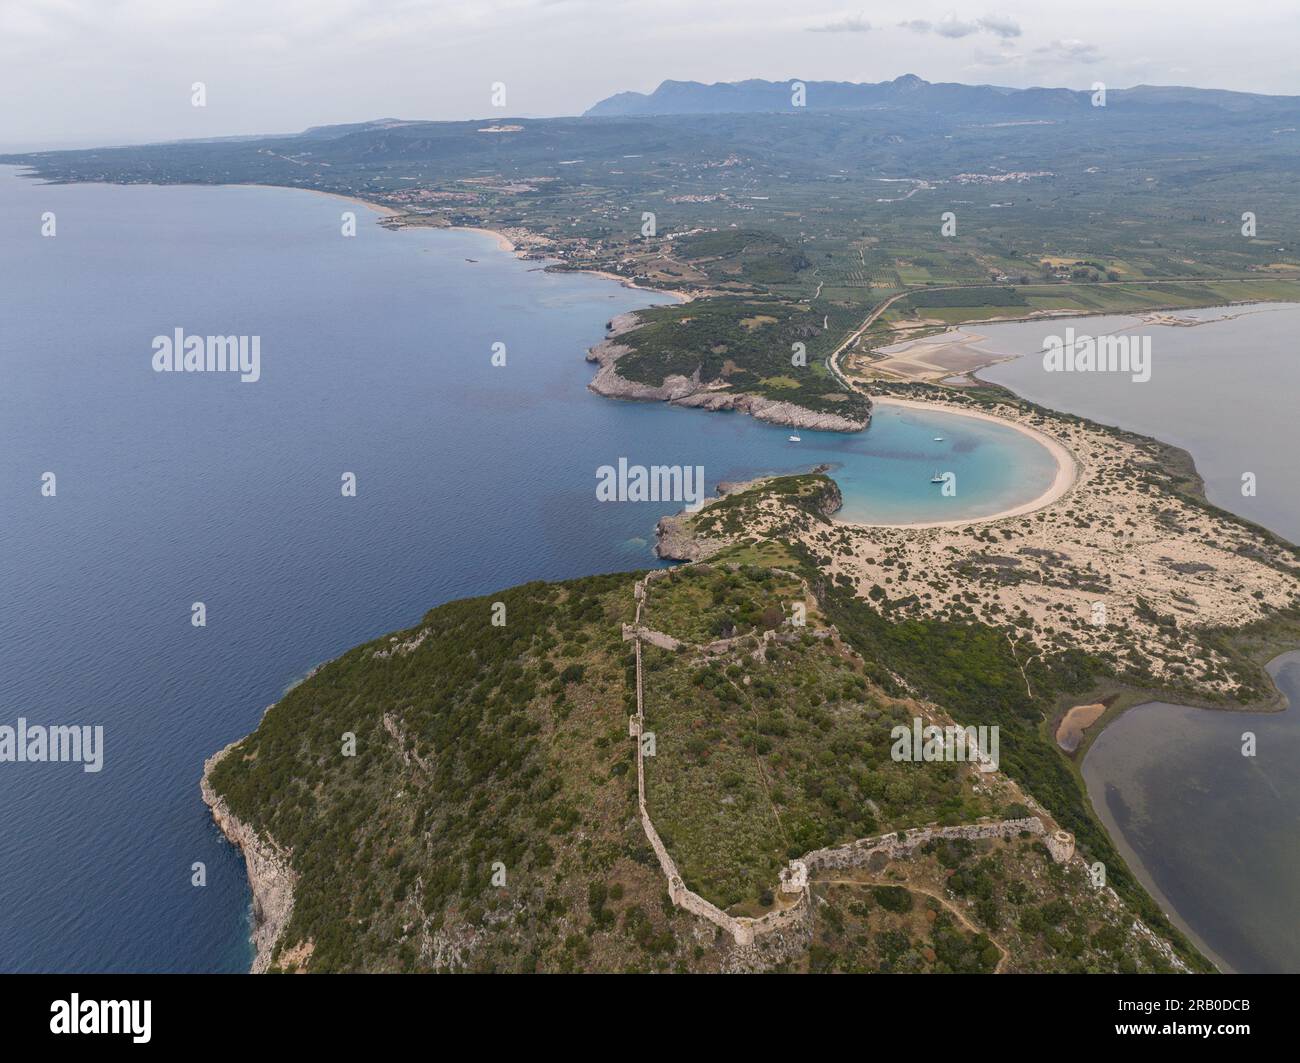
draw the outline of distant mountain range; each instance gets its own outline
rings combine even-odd
[[[889,81],[870,83],[804,81],[806,106],[809,110],[832,111],[875,109],[909,109],[952,113],[1049,117],[1081,111],[1092,106],[1092,92],[1057,88],[1016,89],[996,86],[930,82],[910,73]],[[663,81],[653,93],[621,92],[600,101],[586,111],[584,116],[617,116],[791,112],[793,81],[750,80],[709,84],[686,81]],[[1276,96],[1208,89],[1143,85],[1132,88],[1109,90],[1105,104],[1131,110],[1190,108],[1249,113],[1294,113],[1300,109],[1300,96]]]

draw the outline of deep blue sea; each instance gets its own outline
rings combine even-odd
[[[846,518],[898,522],[990,513],[1041,494],[1054,472],[1045,450],[1016,432],[951,416],[880,410],[869,431],[851,436],[788,431],[743,417],[605,400],[585,390],[593,369],[582,357],[612,315],[664,299],[593,276],[544,273],[473,232],[385,231],[367,209],[328,197],[281,189],[71,185],[45,187],[0,167],[0,722],[103,726],[104,770],[91,774],[72,764],[0,764],[0,970],[244,971],[249,964],[249,894],[241,858],[217,833],[197,792],[203,758],[255,727],[263,709],[314,665],[383,632],[412,624],[432,605],[522,582],[648,567],[655,519],[680,505],[596,501],[596,467],[610,463],[703,465],[710,490],[717,482],[831,462],[846,492]],[[260,337],[261,379],[152,371],[152,339],[174,332]],[[957,473],[958,497],[945,499],[929,481],[934,470]],[[340,235],[342,211],[358,212],[357,236]],[[207,627],[191,626],[191,603],[206,603]],[[356,474],[357,497],[341,495],[343,473]],[[191,886],[193,863],[206,864],[207,886]],[[491,365],[492,344],[506,344],[506,367]],[[44,472],[56,473],[56,496],[40,494]],[[56,236],[41,236],[43,213],[55,213]]]

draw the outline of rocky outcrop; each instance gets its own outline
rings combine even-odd
[[[617,337],[635,329],[638,325],[635,314],[622,314],[609,321],[606,339],[589,350],[586,359],[601,366],[588,386],[591,391],[606,397],[638,401],[661,401],[681,406],[716,411],[728,410],[746,413],[764,422],[809,430],[847,432],[862,431],[870,422],[870,411],[860,418],[846,416],[827,411],[815,411],[791,402],[774,400],[747,393],[732,391],[725,382],[703,383],[698,370],[689,377],[679,374],[670,374],[658,385],[632,381],[617,372],[617,361],[632,350],[628,345],[617,343]]]
[[[706,539],[696,534],[692,522],[695,513],[684,511],[676,514],[666,515],[658,520],[655,529],[656,543],[654,549],[655,554],[664,560],[685,561],[704,561],[728,544],[725,540]],[[702,512],[722,497],[740,492],[762,483],[763,479],[744,482],[719,482],[718,495],[706,498],[697,512]]]
[[[829,517],[843,507],[843,496],[839,485],[832,479],[828,477],[825,483],[810,501],[814,509],[823,516]],[[829,466],[820,466],[812,471],[819,473],[826,472]]]
[[[742,482],[722,482],[718,484],[718,495],[705,499],[701,508],[694,513],[684,512],[659,518],[655,530],[656,542],[654,551],[661,559],[679,561],[698,561],[707,559],[728,545],[728,540],[704,538],[696,533],[693,519],[723,497],[756,487],[776,477],[770,477]],[[827,477],[824,484],[807,502],[814,511],[828,518],[843,506],[842,491],[834,480]],[[830,466],[820,465],[811,470],[814,474],[826,472]]]
[[[655,526],[656,541],[654,551],[661,559],[675,561],[698,561],[706,559],[727,545],[724,541],[704,539],[697,536],[689,524],[692,514],[681,513],[662,517]]]
[[[234,742],[205,760],[200,787],[203,801],[210,807],[215,823],[229,841],[240,849],[244,857],[253,897],[253,922],[252,941],[256,950],[250,973],[263,973],[269,968],[273,951],[292,913],[297,876],[290,868],[288,854],[234,815],[224,799],[214,791],[210,781],[211,773],[239,742]]]

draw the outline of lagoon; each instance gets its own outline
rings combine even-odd
[[[1161,905],[1224,971],[1275,973],[1300,971],[1300,925],[1296,904],[1300,891],[1300,770],[1300,652],[1277,659],[1269,669],[1292,707],[1282,713],[1230,713],[1155,702],[1131,709],[1101,732],[1085,758],[1083,772],[1093,805],[1130,866]],[[1245,734],[1255,735],[1255,755],[1243,756]]]
[[[1300,480],[1293,465],[1300,441],[1295,415],[1296,396],[1300,394],[1300,361],[1294,356],[1295,338],[1300,331],[1300,305],[1262,304],[1177,311],[1176,317],[1199,325],[1142,324],[1140,318],[1114,315],[972,326],[962,330],[982,337],[980,349],[1020,357],[980,370],[978,376],[1046,406],[1149,435],[1187,450],[1194,457],[1210,501],[1296,542],[1300,542]],[[1151,339],[1150,379],[1139,383],[1126,373],[1046,372],[1038,352],[1049,336],[1063,336],[1067,328],[1092,336],[1137,334]],[[1243,475],[1253,473],[1253,494],[1243,493]]]
[[[1225,713],[1157,702],[1135,707],[1108,725],[1089,748],[1082,769],[1091,802],[1125,858],[1162,906],[1226,971],[1300,972],[1300,922],[1295,918],[1300,879],[1300,654],[1288,654],[1269,668],[1291,707],[1280,714]],[[1177,317],[1207,323],[1191,326],[1142,324],[1133,317],[1101,317],[976,326],[984,350],[1022,357],[981,370],[978,375],[1044,405],[1157,437],[1190,451],[1211,501],[1294,541],[1300,540],[1300,481],[1294,469],[1300,434],[1294,411],[1300,388],[1300,361],[1293,355],[1300,308],[1292,303],[1179,311]],[[1144,384],[1116,374],[1045,373],[1038,352],[1047,334],[1061,335],[1066,327],[1094,335],[1114,332],[1150,334],[1152,347],[1152,378]],[[1257,755],[1242,756],[1244,732],[1256,734]],[[1256,494],[1243,494],[1242,475],[1255,473]]]

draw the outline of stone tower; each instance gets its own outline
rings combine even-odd
[[[783,893],[800,893],[808,887],[808,867],[802,860],[792,860],[787,868],[782,869],[779,873],[780,888]]]
[[[1073,857],[1075,849],[1075,838],[1070,832],[1063,830],[1057,830],[1046,837],[1046,845],[1053,860],[1058,863],[1066,863]]]

